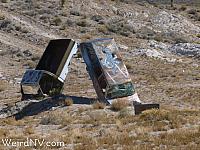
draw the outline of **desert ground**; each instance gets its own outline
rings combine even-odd
[[[0,149],[4,150],[19,149],[43,149],[96,150],[109,149],[124,150],[162,149],[200,150],[200,145],[200,30],[200,2],[196,0],[189,1],[185,0],[175,0],[173,8],[168,1],[150,0],[69,0],[0,0],[0,124]],[[71,60],[70,70],[64,85],[63,95],[55,97],[47,97],[43,99],[36,99],[34,104],[28,105],[28,101],[21,102],[20,82],[26,69],[34,69],[41,57],[50,39],[71,38],[79,42],[100,38],[114,38],[120,49],[120,53],[127,68],[140,99],[145,103],[160,103],[160,110],[148,110],[139,115],[134,115],[134,108],[124,103],[119,101],[109,106],[99,102],[86,68],[85,64],[80,54]],[[40,144],[26,146],[16,144],[28,140],[26,138],[44,140],[44,144]],[[16,116],[15,111],[21,108],[20,104],[27,105],[26,109]],[[15,145],[5,145],[5,139],[12,140]],[[58,143],[64,141],[64,146]],[[47,142],[52,143],[47,146]]]

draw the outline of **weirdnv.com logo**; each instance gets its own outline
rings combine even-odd
[[[65,143],[63,142],[58,142],[50,141],[52,142],[46,141],[44,140],[46,139],[34,139],[26,138],[26,140],[18,139],[12,140],[14,139],[4,138],[6,139],[2,139],[2,142],[3,146],[8,147],[30,147],[34,146],[39,147],[45,147],[43,146],[50,147],[64,147],[65,145]]]

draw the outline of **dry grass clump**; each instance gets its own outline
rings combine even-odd
[[[124,118],[132,116],[131,115],[131,113],[129,109],[128,108],[124,108],[120,110],[119,113],[118,117],[120,118]]]
[[[109,116],[106,111],[98,110],[92,110],[94,109],[91,110],[86,112],[86,116],[83,118],[82,116],[78,121],[78,123],[81,124],[91,124],[95,126],[98,126],[104,124],[115,124],[116,122],[116,118],[114,117]]]
[[[188,8],[185,6],[181,6],[179,9],[179,11],[184,11]]]
[[[188,14],[190,14],[194,15],[198,12],[197,11],[196,9],[190,9],[189,11],[188,9]]]
[[[0,20],[4,20],[5,19],[5,15],[1,13],[0,14]]]
[[[25,135],[29,135],[34,134],[34,128],[31,126],[29,126],[24,129],[24,133]]]
[[[53,23],[56,27],[57,26],[61,25],[62,21],[57,15],[53,20],[52,24]]]
[[[1,125],[8,125],[19,126],[24,125],[24,120],[17,120],[13,117],[8,117],[10,118],[1,119],[0,122]]]
[[[88,33],[81,35],[81,39],[86,40],[90,40],[92,38],[91,34],[86,34]]]
[[[87,112],[87,114],[89,117],[84,120],[83,119],[81,123],[86,124],[90,124],[99,125],[103,123],[106,123],[108,118],[107,117],[106,113],[103,111],[98,110],[94,110],[94,111]]]
[[[74,141],[76,141],[74,142],[78,144],[74,147],[74,150],[87,150],[85,149],[90,150],[88,149],[92,150],[95,150],[99,148],[99,146],[97,144],[95,139],[91,137],[82,135],[80,136],[75,137]],[[84,144],[79,144],[79,143],[83,143]]]
[[[10,130],[6,129],[0,128],[0,138],[5,137],[8,135],[9,131]]]
[[[83,27],[87,27],[91,25],[85,20],[81,20],[77,22],[77,25]]]
[[[155,121],[169,120],[169,112],[165,110],[151,109],[152,110],[147,110],[141,113],[143,114],[140,115],[140,119],[144,120],[145,121],[150,121],[148,120]]]
[[[5,91],[7,89],[8,83],[5,81],[4,80],[0,80],[0,92]]]
[[[162,144],[165,145],[177,146],[186,145],[192,142],[192,143],[196,144],[200,144],[199,143],[200,132],[193,130],[185,129],[182,129],[175,131],[171,133],[166,133],[160,134],[160,136],[159,137],[154,139],[154,142],[158,145]]]
[[[102,25],[98,27],[98,31],[104,34],[108,34],[108,30],[106,26],[104,25]]]
[[[70,106],[73,105],[73,100],[72,99],[68,97],[68,99],[67,97],[64,101],[64,103],[66,106]]]
[[[61,112],[53,111],[55,112],[51,112],[46,116],[45,116],[41,119],[40,124],[45,125],[60,125],[65,126],[70,123],[71,123],[73,119],[70,115],[65,112]]]
[[[9,1],[5,0],[1,0],[2,3],[7,3]]]
[[[128,70],[132,68],[131,64],[127,63],[126,62],[126,67]]]
[[[122,147],[124,148],[122,149],[135,149],[132,147],[134,147],[136,139],[136,137],[132,136],[130,136],[128,132],[124,131],[121,133],[120,133],[116,131],[111,131],[107,133],[103,136],[97,139],[98,145],[101,146],[101,149],[108,149],[112,147],[114,149],[118,149],[120,145]]]
[[[106,105],[105,104],[98,101],[94,102],[96,103],[92,103],[94,104],[92,105],[94,109],[104,109]]]
[[[124,108],[128,107],[129,105],[129,104],[128,100],[125,100],[119,99],[114,101],[113,101],[111,105],[111,109],[115,111],[119,111],[123,109]]]
[[[26,65],[28,65],[30,69],[33,68],[37,67],[36,66],[36,63],[34,61],[30,60],[29,59],[26,63]]]
[[[187,124],[195,124],[195,122],[199,121],[199,111],[189,110],[167,110],[169,111],[163,110],[156,110],[152,109],[154,110],[149,110],[145,111],[141,114],[137,120],[138,124],[139,125],[148,126],[154,124],[153,130],[156,131],[162,131],[170,129],[175,129],[180,128],[186,125]]]

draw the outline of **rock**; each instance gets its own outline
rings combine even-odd
[[[200,32],[200,28],[192,23],[192,22],[188,20],[184,17],[179,15],[171,14],[165,11],[162,11],[157,14],[157,15],[152,17],[151,21],[153,25],[154,28],[163,31],[165,33],[176,32],[174,33],[183,34],[196,34]]]
[[[121,49],[128,50],[129,47],[121,44],[118,44],[118,47]]]
[[[0,78],[4,77],[3,76],[1,72],[0,73]]]
[[[31,101],[21,101],[19,102],[18,102],[14,105],[16,106],[8,107],[10,106],[2,108],[0,110],[0,118],[6,118],[14,115],[20,112],[20,111],[31,103],[33,102]]]
[[[103,17],[99,15],[95,15],[91,17],[91,20],[98,22],[104,19],[103,18]]]
[[[158,58],[162,58],[164,55],[162,53],[157,51],[158,50],[152,49],[138,49],[134,50],[134,55],[146,56],[151,57]]]
[[[20,84],[21,80],[23,79],[21,78],[14,78],[16,84]]]
[[[32,54],[30,50],[27,50],[23,51],[23,54],[27,57],[33,56],[32,55]]]
[[[170,47],[169,50],[171,52],[177,55],[189,56],[190,57],[200,58],[200,44],[186,43],[178,43],[180,44],[176,44]]]
[[[148,47],[149,45],[152,49],[153,48],[166,51],[166,50],[171,46],[161,42],[159,42],[152,40],[150,42],[149,40]]]
[[[70,14],[76,16],[80,16],[80,12],[75,10],[70,10]]]

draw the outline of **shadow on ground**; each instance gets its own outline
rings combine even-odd
[[[63,100],[67,98],[71,98],[73,100],[73,104],[85,104],[89,105],[93,103],[96,100],[93,98],[80,97],[74,96],[70,96],[60,95],[62,96],[57,96],[52,98],[48,98],[40,101],[30,101],[30,103],[21,110],[21,111],[14,115],[15,119],[18,120],[23,118],[27,116],[31,116],[36,115],[42,112],[47,111],[53,108],[53,107],[57,107],[61,106],[62,107],[66,107],[63,104]]]

